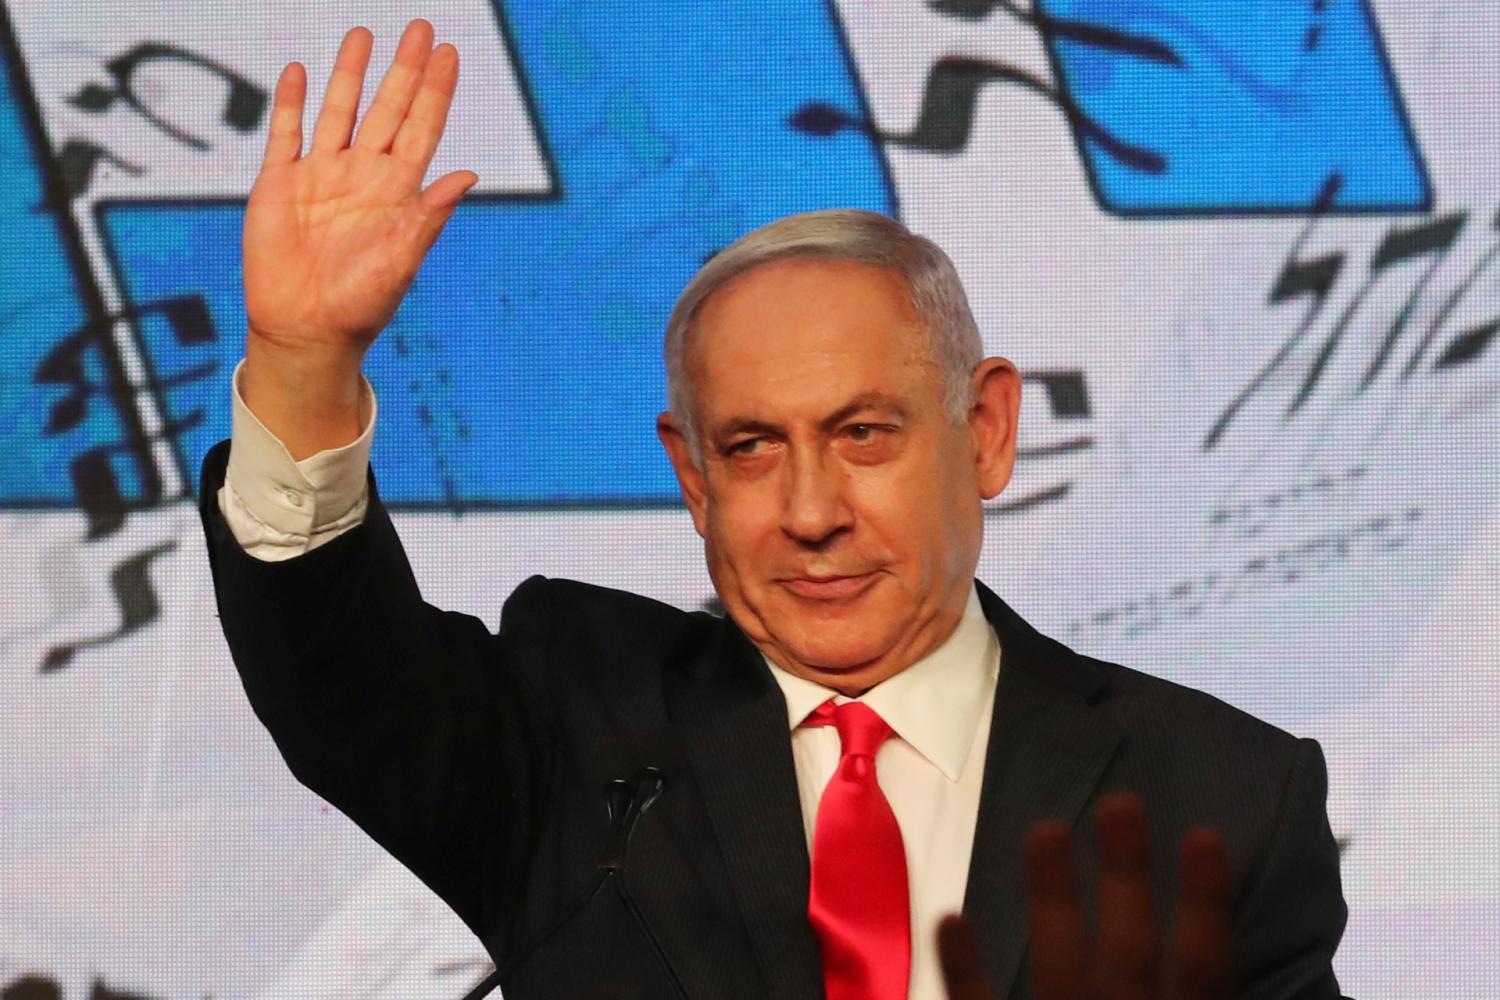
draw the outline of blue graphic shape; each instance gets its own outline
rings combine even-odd
[[[0,64],[0,258],[0,417],[0,506],[74,506],[76,497],[71,465],[84,452],[98,447],[108,452],[121,448],[128,431],[108,388],[115,383],[100,338],[109,336],[107,327],[89,321],[83,287],[69,255],[67,222],[45,208],[44,176],[36,148],[35,120],[27,121],[31,103],[15,89],[25,77],[13,66]],[[134,463],[121,450],[107,457],[123,501],[139,501],[143,486]],[[77,380],[75,385],[45,379],[48,373]],[[8,62],[14,48],[4,45],[0,63]]]
[[[674,297],[703,260],[748,229],[788,213],[838,205],[896,211],[880,148],[861,133],[814,139],[787,126],[788,117],[811,99],[864,117],[863,102],[832,5],[808,1],[662,5],[617,0],[570,5],[528,0],[504,4],[503,18],[560,186],[555,198],[472,198],[457,212],[366,366],[381,407],[373,461],[384,499],[400,507],[654,506],[679,503],[676,485],[653,429],[666,400],[660,338]],[[241,351],[244,310],[239,280],[240,204],[114,203],[103,210],[104,229],[131,298],[141,303],[194,293],[205,297],[220,340],[182,345],[162,323],[144,319],[140,328],[170,414],[204,411],[204,422],[181,435],[183,453],[195,457],[229,433],[228,376]],[[172,383],[171,374],[203,364],[210,355],[220,362],[215,378]]]
[[[1060,88],[1082,116],[1073,131],[1101,206],[1123,215],[1256,214],[1427,210],[1432,202],[1431,187],[1369,8],[1360,0],[1038,0]],[[1093,130],[1159,159],[1146,166],[1108,148]]]

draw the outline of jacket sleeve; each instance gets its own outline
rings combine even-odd
[[[1315,740],[1301,739],[1283,787],[1276,820],[1264,857],[1254,872],[1234,916],[1231,945],[1238,989],[1235,995],[1245,1000],[1334,1000],[1342,996],[1331,963],[1346,923],[1347,911],[1341,888],[1339,851],[1326,814],[1327,775],[1322,750]]]
[[[473,617],[438,610],[423,601],[399,540],[371,482],[365,522],[313,551],[282,562],[263,562],[246,553],[228,529],[217,500],[229,452],[227,441],[211,450],[204,463],[200,504],[221,624],[249,701],[297,779],[345,813],[446,901],[487,945],[497,940],[504,914],[513,913],[549,780],[554,743],[546,699],[526,682],[517,664],[546,655],[550,630],[549,589],[539,577],[522,584],[508,600],[498,636]]]

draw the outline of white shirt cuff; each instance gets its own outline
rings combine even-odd
[[[268,560],[287,559],[326,542],[362,522],[368,499],[367,471],[377,407],[371,385],[361,376],[360,408],[363,418],[363,433],[348,445],[320,452],[296,462],[281,440],[265,427],[245,403],[239,389],[241,362],[234,371],[231,448],[224,485],[219,494],[220,507],[234,536],[251,555]]]

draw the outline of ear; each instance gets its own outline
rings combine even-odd
[[[969,415],[969,423],[974,443],[977,478],[981,495],[986,500],[997,496],[1007,485],[1013,473],[1016,453],[1016,436],[1021,397],[1021,379],[1015,367],[1005,358],[987,358],[977,366],[971,378],[974,403]]]
[[[693,518],[695,529],[701,537],[705,534],[706,528],[707,493],[704,475],[694,462],[691,449],[684,431],[670,412],[664,412],[659,415],[656,426],[658,437],[667,453],[676,475],[683,498]]]

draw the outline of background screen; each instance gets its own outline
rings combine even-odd
[[[432,176],[467,166],[480,176],[367,365],[381,407],[373,463],[429,601],[495,620],[513,585],[532,572],[579,578],[701,608],[712,596],[700,549],[652,431],[664,398],[660,335],[674,295],[702,261],[745,230],[792,211],[851,205],[891,213],[947,249],[964,277],[988,350],[1014,359],[1026,380],[1018,475],[988,511],[981,577],[1039,627],[1081,650],[1203,689],[1324,746],[1351,921],[1336,965],[1347,992],[1364,997],[1491,997],[1500,978],[1500,736],[1494,726],[1500,637],[1500,4],[1406,0],[840,0],[645,3],[636,0],[445,0],[441,3],[0,1],[0,995],[65,998],[460,997],[487,969],[483,952],[454,915],[343,817],[296,783],[246,704],[218,627],[193,495],[202,453],[229,433],[229,375],[244,346],[239,232],[280,66],[296,58],[310,68],[309,128],[343,30],[362,22],[377,35],[372,89],[409,17],[424,15],[462,52],[463,80]]]

